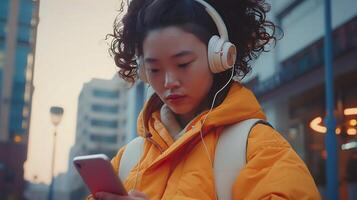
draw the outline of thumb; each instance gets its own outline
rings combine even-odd
[[[128,192],[129,197],[130,196],[135,197],[147,198],[147,195],[146,197],[145,193],[135,190],[132,190]]]

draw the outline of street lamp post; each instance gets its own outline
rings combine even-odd
[[[52,155],[51,168],[51,182],[48,195],[48,200],[52,200],[53,198],[54,179],[54,169],[55,155],[56,143],[57,127],[61,121],[64,111],[62,107],[61,107],[54,106],[50,108],[51,120],[55,128],[54,132],[53,143]]]
[[[325,0],[325,36],[324,40],[325,68],[325,75],[326,83],[325,87],[326,95],[326,114],[325,123],[327,127],[327,133],[325,137],[325,143],[327,154],[326,170],[327,190],[327,199],[332,200],[338,200],[338,166],[337,145],[337,141],[335,133],[336,124],[336,120],[334,116],[334,85],[333,87],[334,80],[333,76],[332,53],[332,36],[331,13],[331,0]]]

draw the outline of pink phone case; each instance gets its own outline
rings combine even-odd
[[[80,175],[92,194],[99,192],[105,192],[112,193],[120,195],[127,195],[127,192],[113,168],[107,156],[103,154],[96,154],[94,155],[80,156],[73,158],[73,163]]]

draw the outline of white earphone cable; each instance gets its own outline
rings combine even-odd
[[[231,68],[232,72],[230,77],[226,84],[219,90],[216,93],[213,100],[209,111],[206,115],[202,123],[200,130],[200,134],[201,140],[204,146],[205,150],[205,151],[213,169],[213,163],[211,158],[206,144],[203,137],[202,128],[207,118],[212,110],[214,106],[215,101],[218,94],[225,88],[226,88],[233,78],[234,74],[234,67]],[[215,197],[216,200],[218,199],[217,194]]]
[[[217,96],[222,90],[226,88],[233,78],[234,74],[234,67],[231,68],[232,72],[230,77],[226,84],[219,90],[216,93],[213,100],[209,111],[206,115],[203,121],[201,126],[200,133],[201,140],[203,144],[209,160],[213,167],[213,163],[208,150],[207,146],[204,141],[203,137],[202,128],[207,118],[212,110],[214,106],[215,101]]]

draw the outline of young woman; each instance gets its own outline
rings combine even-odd
[[[143,149],[139,160],[130,171],[124,183],[127,190],[136,190],[127,196],[122,196],[101,192],[90,198],[99,199],[217,199],[214,171],[213,167],[217,143],[225,128],[252,118],[266,120],[264,113],[253,94],[235,79],[244,77],[250,70],[249,62],[268,49],[267,45],[276,42],[275,25],[265,18],[270,7],[262,0],[131,0],[124,17],[115,22],[111,51],[113,55],[121,77],[130,82],[134,82],[139,75],[152,87],[154,93],[146,103],[138,119],[138,135],[144,139],[144,144],[137,147]],[[320,199],[312,177],[304,163],[280,134],[266,124],[258,123],[251,130],[247,141],[246,164],[239,172],[230,188],[232,199]],[[124,146],[112,160],[113,166],[118,173],[121,160],[125,148]],[[217,17],[218,13],[223,21]]]

